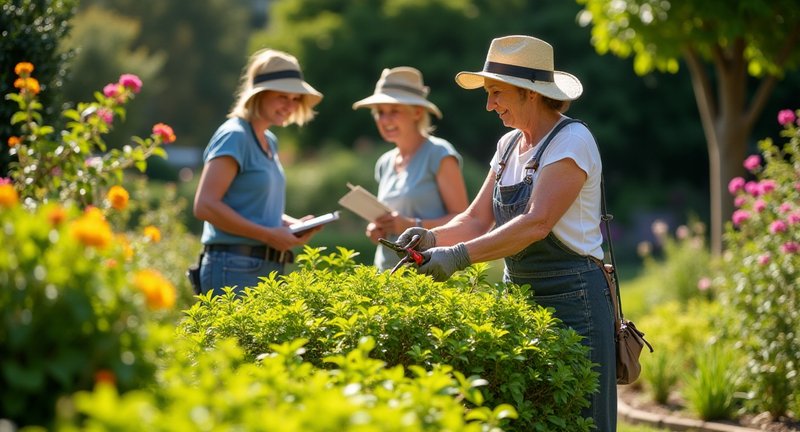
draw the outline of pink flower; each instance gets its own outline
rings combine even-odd
[[[103,92],[105,96],[110,98],[114,98],[118,96],[120,92],[120,88],[118,84],[116,83],[111,83],[107,85],[103,88]]]
[[[163,123],[158,123],[152,128],[153,135],[156,135],[160,137],[163,143],[167,144],[175,141],[176,137],[171,127]]]
[[[778,112],[778,121],[780,125],[784,126],[795,121],[796,117],[795,113],[789,109],[785,109]]]
[[[750,218],[750,213],[745,210],[740,209],[733,212],[732,219],[734,226],[738,226],[742,223],[746,221]]]
[[[757,263],[762,266],[763,266],[767,265],[770,261],[772,256],[768,253],[764,253],[766,254],[759,255],[757,259]]]
[[[776,234],[784,232],[787,230],[787,225],[784,221],[780,220],[775,220],[777,221],[772,222],[769,227],[769,230],[771,234]]]
[[[744,178],[740,177],[736,177],[732,179],[731,179],[728,185],[728,189],[731,194],[734,195],[738,192],[744,189],[745,182]]]
[[[765,195],[775,190],[777,186],[777,184],[774,180],[770,179],[766,179],[759,182],[759,187],[760,193],[761,195]]]
[[[754,210],[755,210],[760,213],[761,212],[766,209],[766,204],[763,200],[759,199],[754,202],[753,206]]]
[[[779,213],[783,214],[788,213],[792,210],[792,204],[788,202],[785,202],[780,205],[778,209]]]
[[[10,178],[2,177],[0,177],[0,186],[4,185],[11,184],[11,182]]]
[[[711,286],[711,279],[707,277],[702,277],[704,278],[699,279],[697,286],[700,291],[707,291]]]
[[[750,181],[745,184],[744,188],[747,193],[755,197],[759,196],[761,191],[761,188],[760,188],[758,183],[754,181]]]
[[[785,243],[780,247],[782,253],[786,254],[797,253],[800,248],[800,243],[798,243],[794,241],[790,241]]]
[[[743,165],[747,170],[752,172],[755,171],[759,166],[760,168],[761,161],[760,157],[757,155],[752,155],[745,159]]]
[[[745,196],[737,196],[734,200],[734,206],[736,206],[738,208],[742,207],[746,202],[746,200],[747,200]]]
[[[119,80],[119,84],[126,88],[130,89],[134,93],[139,93],[141,89],[142,85],[142,81],[138,76],[131,74],[122,74]]]
[[[797,211],[792,213],[787,216],[787,223],[791,226],[795,225],[800,223],[800,211]]]
[[[105,124],[110,126],[112,124],[114,116],[113,112],[107,108],[100,108],[97,112],[98,117],[100,117],[104,122]]]

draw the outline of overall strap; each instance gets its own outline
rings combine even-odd
[[[495,181],[499,183],[499,182],[506,167],[508,159],[515,148],[517,144],[523,135],[521,131],[517,131],[517,134],[513,137],[511,142],[506,149],[502,157],[499,161],[499,169],[496,175]]]
[[[538,169],[541,156],[554,137],[556,136],[561,129],[569,124],[574,123],[580,123],[586,125],[583,121],[576,119],[567,118],[556,125],[550,133],[534,155],[528,162],[524,170],[532,170],[534,171]]]

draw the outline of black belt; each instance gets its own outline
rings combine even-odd
[[[233,254],[258,258],[283,264],[293,263],[293,254],[291,250],[281,251],[268,246],[255,246],[239,244],[211,244],[204,246],[204,251],[207,252],[213,251],[228,252]]]

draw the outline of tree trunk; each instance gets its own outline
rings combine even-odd
[[[743,162],[746,150],[746,143],[753,126],[752,116],[746,111],[747,80],[746,63],[743,56],[744,44],[742,40],[725,49],[719,47],[713,55],[717,83],[716,92],[698,54],[690,48],[684,49],[684,56],[688,65],[698,108],[707,143],[709,162],[710,196],[710,245],[712,254],[719,257],[723,248],[722,239],[725,223],[733,213],[733,199],[727,191],[727,184],[734,177],[744,174]]]

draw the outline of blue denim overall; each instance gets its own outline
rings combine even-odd
[[[599,431],[607,432],[616,431],[617,400],[616,395],[616,358],[614,336],[614,318],[609,288],[606,279],[595,258],[579,255],[555,237],[551,231],[543,240],[532,243],[519,253],[505,258],[504,281],[520,285],[529,284],[533,293],[532,299],[536,304],[554,309],[554,316],[583,336],[582,343],[590,348],[590,357],[599,375],[599,391],[591,395],[591,405],[582,412],[582,416],[593,418]],[[526,177],[521,183],[500,187],[500,180],[506,162],[516,146],[521,134],[517,135],[502,157],[493,194],[493,209],[496,226],[501,226],[513,218],[525,212],[534,185],[532,174],[538,167],[538,161],[544,149],[562,126],[578,120],[565,120],[554,129],[526,166]]]

